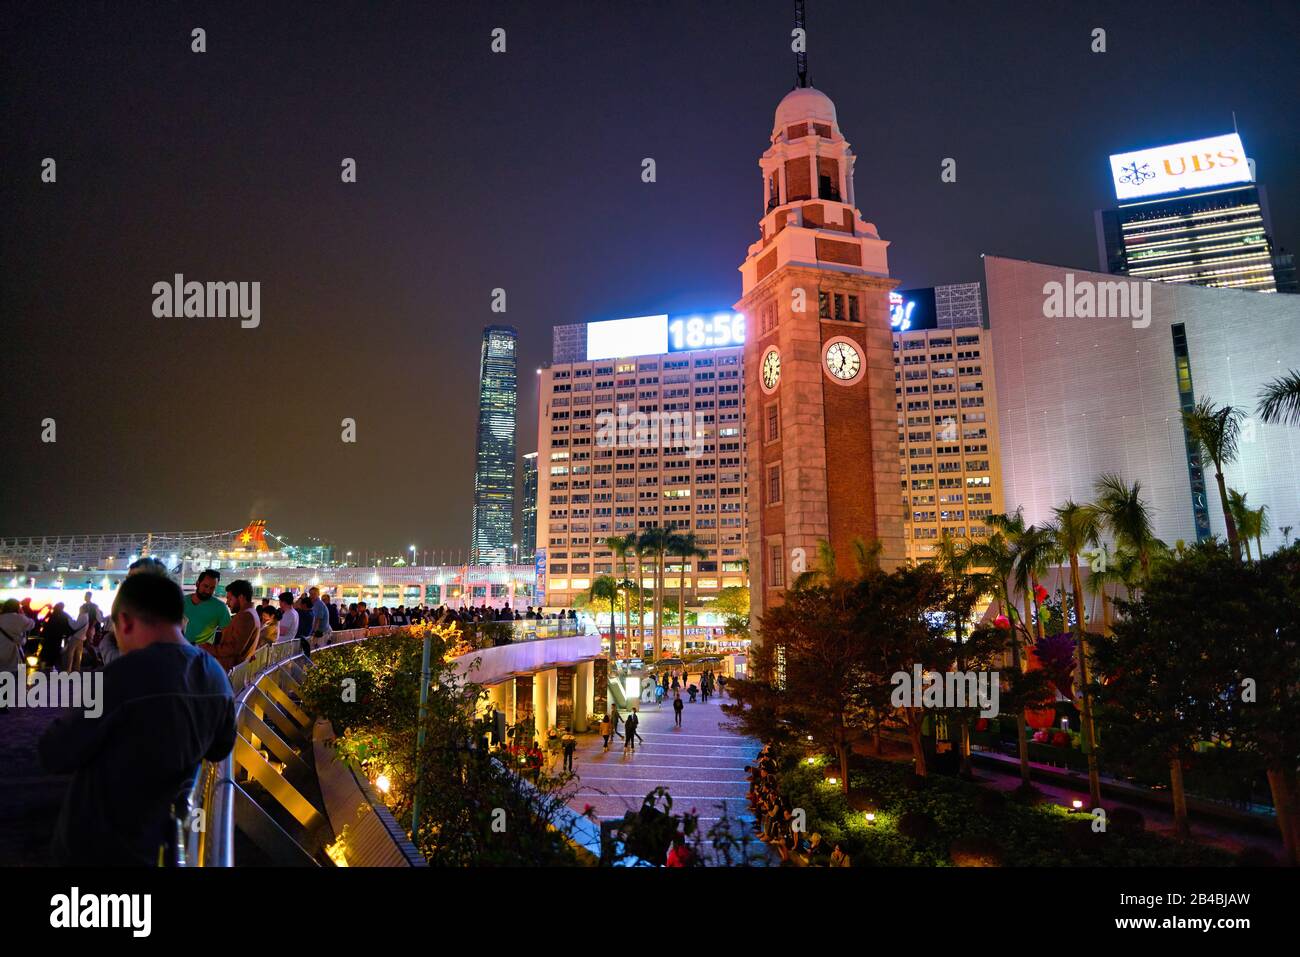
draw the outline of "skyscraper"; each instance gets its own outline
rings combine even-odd
[[[765,199],[759,235],[741,266],[743,296],[736,307],[750,323],[744,353],[751,614],[755,620],[783,599],[784,590],[800,572],[816,565],[820,541],[828,540],[842,569],[853,568],[855,538],[880,542],[882,566],[889,570],[905,560],[889,293],[898,283],[889,276],[885,241],[855,208],[853,154],[838,125],[834,103],[809,85],[801,68],[798,86],[778,104],[769,147],[760,158]]]
[[[517,331],[510,326],[494,326],[485,327],[481,350],[479,403],[471,559],[472,564],[504,564],[511,558],[514,501],[516,481]]]
[[[1273,247],[1265,191],[1256,183],[1239,136],[1235,133],[1110,156],[1118,207],[1096,212],[1099,257],[1103,271],[1162,282],[1272,292],[1295,292],[1293,257]]]
[[[523,457],[524,462],[522,488],[521,521],[518,562],[523,563],[530,563],[534,561],[536,548],[537,518],[538,474],[537,468],[538,453],[533,451]]]

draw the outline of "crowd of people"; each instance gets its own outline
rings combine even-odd
[[[373,606],[363,600],[342,605],[314,586],[297,594],[286,590],[274,598],[266,594],[257,603],[252,583],[240,578],[226,584],[224,602],[215,597],[222,573],[210,568],[199,575],[193,592],[184,599],[183,635],[191,644],[208,652],[227,670],[250,658],[261,645],[297,638],[308,653],[311,639],[346,630],[427,623],[471,625],[492,622],[577,620],[574,609],[551,614],[530,606],[524,612],[506,607],[472,606]],[[27,658],[36,658],[39,669],[73,671],[106,665],[120,656],[111,619],[96,605],[88,591],[75,619],[61,602],[34,610],[30,599],[9,599],[0,608],[0,670],[14,670]],[[144,571],[167,575],[165,566],[149,557],[133,563],[130,573]]]
[[[756,827],[762,840],[777,851],[782,863],[804,866],[850,866],[849,857],[837,843],[832,849],[819,833],[814,832],[805,839],[788,800],[782,795],[777,772],[778,766],[769,743],[761,749],[755,762],[745,767],[750,783],[747,800],[756,817]]]
[[[35,657],[43,670],[80,671],[84,663],[92,665],[105,663],[99,654],[98,647],[105,632],[111,630],[102,611],[93,601],[93,593],[86,592],[75,620],[67,611],[64,603],[59,602],[38,611],[32,608],[30,599],[7,599],[0,608],[0,670],[15,670],[24,659]]]

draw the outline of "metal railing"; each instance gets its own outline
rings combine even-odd
[[[236,826],[236,803],[242,799],[247,804],[247,794],[242,795],[235,778],[237,752],[241,750],[238,738],[235,751],[220,762],[205,762],[178,815],[184,823],[184,847],[178,848],[177,863],[182,866],[231,867],[235,865],[234,837]],[[272,698],[286,693],[263,680],[288,668],[309,667],[309,661],[303,654],[299,638],[261,646],[249,659],[227,672],[235,697],[235,718],[238,735],[244,740],[258,735],[248,730],[250,725],[260,726],[270,733],[276,731],[254,712],[255,706],[264,710],[270,703],[262,687],[269,689]],[[483,624],[509,626],[510,643],[572,637],[585,633],[583,622],[558,619],[527,619]],[[311,652],[394,634],[409,626],[376,626],[335,632],[310,640]],[[257,762],[256,755],[246,755],[244,761]]]
[[[183,866],[234,867],[235,804],[236,800],[235,759],[233,752],[220,762],[205,762],[200,770],[182,813],[184,824],[185,844],[177,862]],[[248,702],[262,678],[294,659],[303,658],[300,639],[295,638],[263,646],[249,659],[227,673],[235,694],[235,716],[237,732],[241,735],[245,733]],[[313,651],[391,634],[399,630],[396,625],[333,632],[310,642]]]

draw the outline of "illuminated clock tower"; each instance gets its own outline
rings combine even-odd
[[[898,282],[889,276],[885,242],[855,208],[852,153],[838,126],[835,107],[827,96],[808,85],[802,62],[797,87],[778,104],[769,147],[761,158],[764,210],[758,238],[741,266],[743,295],[736,308],[748,317],[744,364],[751,614],[755,620],[777,603],[800,570],[817,568],[819,540],[830,540],[841,575],[855,572],[854,537],[881,543],[881,566],[890,570],[905,561],[896,396],[888,295]]]

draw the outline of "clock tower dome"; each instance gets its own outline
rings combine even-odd
[[[800,572],[817,566],[819,541],[829,540],[840,572],[850,575],[855,567],[854,538],[880,543],[880,564],[888,571],[905,561],[895,376],[887,294],[898,284],[889,275],[885,242],[856,209],[853,174],[854,156],[839,127],[834,103],[808,84],[802,61],[797,85],[778,105],[768,148],[760,158],[763,204],[760,233],[740,268],[743,294],[736,308],[748,318],[744,362],[751,616],[755,622],[776,603]]]

